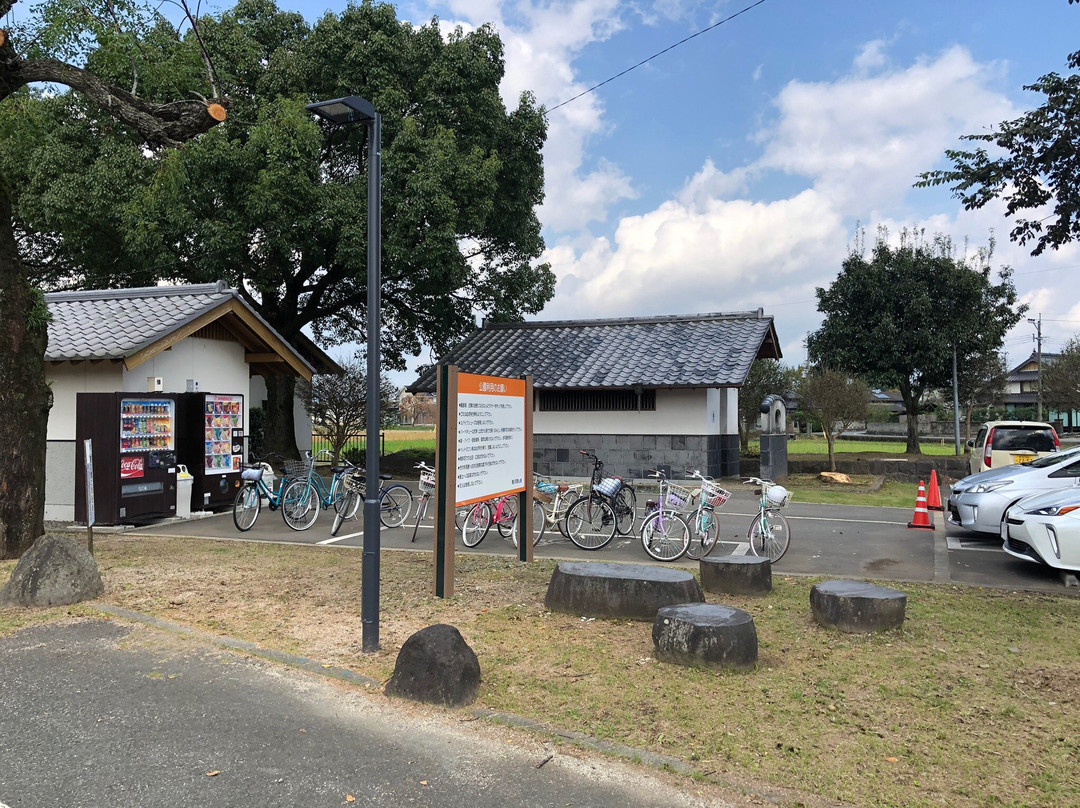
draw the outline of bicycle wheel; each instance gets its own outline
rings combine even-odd
[[[344,476],[339,476],[335,475],[332,479],[328,496],[330,506],[334,509],[335,513],[340,511],[345,500],[346,490],[344,486]]]
[[[641,528],[641,540],[643,548],[650,557],[658,561],[667,562],[675,561],[686,553],[690,540],[690,530],[684,517],[672,511],[666,511],[662,513],[658,511],[646,519]]]
[[[284,521],[291,529],[299,531],[305,530],[311,527],[318,517],[320,508],[320,498],[313,485],[307,479],[299,479],[291,482],[281,494],[281,508]]]
[[[411,510],[412,502],[412,492],[407,486],[400,484],[394,484],[383,490],[380,495],[380,521],[387,527],[394,528],[403,525]]]
[[[533,547],[538,544],[544,531],[544,525],[545,515],[543,509],[543,505],[538,501],[533,499]],[[511,538],[516,549],[518,546],[518,538],[521,527],[520,519],[515,522]]]
[[[633,530],[636,519],[636,494],[632,488],[624,485],[617,493],[612,504],[616,519],[616,530],[621,535],[629,535]]]
[[[491,506],[485,501],[481,501],[469,508],[462,522],[462,540],[466,547],[476,547],[485,537],[490,527],[492,515]]]
[[[751,524],[747,534],[752,553],[758,556],[770,558],[772,563],[778,562],[786,553],[790,543],[790,529],[786,519],[777,509],[768,509],[757,516]]]
[[[546,513],[542,503],[533,499],[533,546],[538,545],[546,529]]]
[[[699,508],[690,521],[690,539],[686,554],[691,559],[698,560],[708,555],[716,545],[718,534],[718,523],[713,511],[703,508]]]
[[[501,505],[496,507],[497,516],[492,516],[499,533],[502,538],[510,538],[514,532],[517,521],[518,503],[518,497],[515,493],[502,498]]]
[[[342,524],[347,520],[353,518],[359,508],[360,502],[360,497],[359,493],[353,490],[347,490],[340,506],[335,514],[334,521],[331,530],[331,536],[336,536]]]
[[[261,506],[261,498],[257,485],[246,485],[238,491],[234,501],[233,514],[233,521],[238,531],[245,532],[253,526],[259,515]]]
[[[597,550],[607,545],[615,534],[616,524],[615,516],[610,505],[600,498],[581,497],[569,507],[565,520],[566,533],[573,543],[582,549]]]

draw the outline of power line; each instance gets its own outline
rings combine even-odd
[[[728,22],[756,7],[763,4],[766,0],[756,0],[758,1],[729,16],[677,42],[650,56],[572,97],[550,108],[548,112],[552,112],[564,106],[647,63],[652,60],[703,34]]]

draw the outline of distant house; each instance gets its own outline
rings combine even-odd
[[[54,395],[48,423],[46,469],[46,520],[72,520],[75,512],[76,404],[78,392],[181,393],[195,389],[210,393],[244,395],[243,425],[250,425],[250,408],[262,406],[266,396],[265,376],[292,375],[309,380],[314,373],[342,372],[336,362],[305,338],[295,347],[287,342],[226,283],[53,293],[44,295],[51,316],[46,354],[46,378]],[[298,402],[294,414],[297,445],[302,449],[311,447],[311,421]]]
[[[1033,352],[1030,356],[1008,372],[1006,390],[1002,403],[1007,411],[1012,412],[1019,408],[1037,408],[1039,396],[1039,379],[1042,372],[1058,358],[1059,354],[1042,352],[1041,359],[1037,352]],[[1044,404],[1043,410],[1044,420],[1059,421],[1070,431],[1080,423],[1080,413],[1073,412],[1067,413],[1052,411]]]
[[[610,472],[640,478],[651,468],[664,467],[680,476],[689,467],[716,477],[739,475],[738,393],[755,358],[782,358],[773,318],[759,310],[751,312],[547,322],[486,323],[441,359],[467,373],[514,377],[534,377],[534,470],[557,476],[583,476],[588,470],[577,451],[584,448],[597,454]],[[415,393],[435,393],[437,369],[432,367],[406,390]]]

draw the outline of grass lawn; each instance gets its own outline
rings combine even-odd
[[[554,562],[524,564],[500,557],[458,556],[455,598],[440,600],[430,595],[432,568],[429,554],[383,551],[381,571],[381,652],[365,655],[360,647],[361,553],[356,549],[104,535],[94,542],[107,589],[100,601],[346,667],[385,682],[403,641],[421,627],[441,622],[456,625],[479,656],[484,678],[477,706],[534,718],[552,729],[564,728],[680,758],[695,767],[697,777],[735,790],[741,802],[785,805],[966,806],[1059,806],[1080,804],[1076,713],[1080,698],[1080,597],[907,584],[908,613],[903,629],[875,635],[848,635],[816,626],[809,611],[810,579],[774,575],[774,592],[763,598],[709,595],[707,599],[747,610],[754,618],[759,640],[759,666],[748,675],[684,668],[655,661],[650,623],[594,619],[548,612],[542,604]],[[94,613],[84,606],[27,612],[0,608],[0,633],[31,623]],[[8,578],[14,562],[0,562],[0,581]]]
[[[834,448],[836,453],[883,453],[900,456],[905,455],[906,443],[902,441],[862,441],[838,439]],[[828,455],[828,444],[824,438],[809,438],[801,437],[788,442],[788,455]],[[921,454],[935,456],[955,456],[955,446],[952,440],[927,439],[920,442]],[[750,445],[756,448],[758,444],[752,440]],[[962,451],[967,452],[963,446]]]

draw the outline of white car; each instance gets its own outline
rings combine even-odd
[[[953,485],[947,504],[950,523],[972,531],[998,535],[1001,531],[1001,522],[1006,509],[1023,498],[1047,492],[1080,488],[1080,446],[1020,464],[1002,467],[965,477]]]
[[[1063,491],[1055,491],[1026,498],[1008,508],[1000,525],[1004,551],[1015,557],[1065,570],[1080,570],[1080,488]]]

